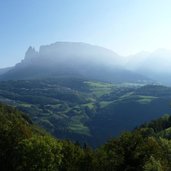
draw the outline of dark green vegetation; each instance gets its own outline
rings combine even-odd
[[[93,150],[85,145],[81,148],[79,144],[74,144],[68,141],[62,141],[54,138],[33,125],[27,116],[15,109],[0,104],[0,171],[8,171],[6,170],[14,171],[72,171],[124,171],[171,171],[171,139],[170,141],[171,133],[171,116],[166,115],[159,119],[143,125],[132,132],[126,132],[117,138],[112,139],[97,149]]]
[[[57,78],[33,80],[11,81],[0,82],[0,101],[15,106],[22,111],[28,114],[31,120],[47,130],[57,137],[67,139],[77,140],[81,143],[85,142],[94,146],[100,145],[113,136],[119,135],[122,131],[131,130],[137,126],[145,122],[158,117],[166,113],[170,113],[170,107],[169,105],[171,97],[171,88],[157,85],[148,85],[124,83],[116,84],[93,81],[72,77],[59,77]]]

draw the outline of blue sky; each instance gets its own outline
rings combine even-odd
[[[109,48],[122,55],[127,55],[139,52],[140,51],[154,51],[155,49],[162,48],[171,49],[171,0],[0,0],[0,68],[13,65],[23,59],[25,52],[30,45],[38,49],[40,45],[50,44],[59,41],[73,41],[84,42],[102,46]]]

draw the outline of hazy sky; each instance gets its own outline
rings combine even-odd
[[[171,49],[171,0],[0,0],[0,67],[4,67],[13,65],[22,59],[27,48],[31,45],[37,48],[41,45],[45,45],[59,41],[74,41],[85,42],[102,46],[109,48],[122,55],[127,55],[145,50],[148,51],[152,51],[158,48],[164,48]]]

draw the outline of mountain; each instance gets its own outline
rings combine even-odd
[[[2,75],[6,73],[12,69],[12,67],[6,67],[8,68],[4,68],[0,69],[0,75]]]
[[[12,69],[6,73],[1,76],[1,80],[10,80],[10,79],[14,80],[32,79],[52,77],[65,76],[72,76],[83,77],[90,80],[90,79],[95,80],[111,82],[129,82],[148,81],[149,79],[143,76],[132,71],[129,71],[121,67],[123,58],[112,51],[104,48],[83,43],[63,42],[58,42],[53,44],[45,46],[41,46],[38,52],[30,46],[25,55],[25,58]]]
[[[2,70],[0,85],[0,101],[11,106],[16,106],[14,108],[0,104],[0,170],[22,171],[23,170],[47,170],[51,171],[56,170],[62,171],[67,170],[137,170],[141,171],[148,170],[171,170],[171,163],[170,154],[171,144],[171,116],[165,115],[157,120],[153,120],[159,117],[170,112],[171,87],[154,84],[148,85],[145,83],[152,83],[145,76],[149,76],[154,79],[154,73],[159,81],[159,73],[165,74],[168,70],[168,77],[170,72],[170,64],[168,59],[171,54],[161,51],[157,51],[153,54],[144,52],[132,57],[126,67],[133,72],[123,69],[122,62],[119,56],[109,50],[99,47],[81,43],[71,43],[61,42],[46,46],[42,46],[38,53],[34,48],[30,47],[26,53],[24,59],[14,67],[6,70]],[[96,150],[92,150],[87,144],[96,147],[104,143],[106,143]],[[60,139],[70,139],[75,143]],[[168,64],[162,61],[162,59],[167,60]],[[48,133],[41,129],[44,128]],[[40,127],[32,123],[38,124]],[[114,136],[115,138],[108,140]],[[141,76],[143,73],[145,77]]]
[[[159,49],[151,53],[145,52],[139,53],[135,55],[129,57],[130,59],[128,63],[126,64],[126,68],[135,72],[141,74],[159,82],[163,84],[171,84],[171,78],[170,80],[171,74],[171,51],[169,50],[163,49]]]
[[[39,47],[41,48],[37,52],[34,48],[30,47],[28,49],[23,60],[14,67],[0,70],[0,80],[16,80],[46,78],[50,77],[69,76],[75,76],[91,80],[114,82],[148,82],[151,80],[164,84],[171,84],[170,78],[171,72],[171,51],[163,49],[159,49],[151,53],[147,52],[141,52],[135,55],[130,56],[126,58],[122,57],[110,50],[105,48],[84,43],[74,42],[58,42],[53,44]]]

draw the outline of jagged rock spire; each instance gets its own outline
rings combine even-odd
[[[35,50],[36,49],[30,46],[26,52],[25,55],[25,59],[29,59],[38,55],[38,52]]]

